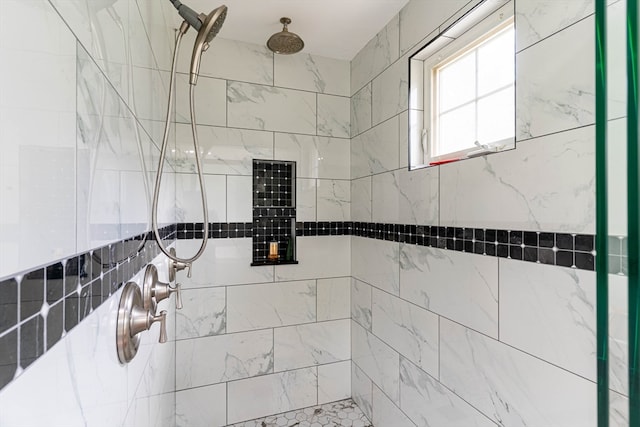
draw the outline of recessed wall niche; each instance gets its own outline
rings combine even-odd
[[[253,166],[253,258],[252,266],[276,264],[297,264],[296,257],[296,219],[295,162],[290,161],[262,160],[253,159]]]

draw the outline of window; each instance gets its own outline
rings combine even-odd
[[[496,11],[486,12],[491,2],[486,2],[484,7],[477,7],[411,57],[410,114],[410,167],[428,166],[508,149],[515,148],[515,82],[513,5],[509,3]]]

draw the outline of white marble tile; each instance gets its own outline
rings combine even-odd
[[[215,286],[225,286],[241,284],[273,282],[274,267],[249,267],[252,261],[252,239],[236,238],[237,239],[209,239],[206,249],[201,258],[194,262],[191,278],[187,278],[185,271],[179,272],[176,279],[186,288],[193,288]],[[177,256],[184,257],[193,256],[198,250],[201,244],[200,240],[177,240],[176,245]]]
[[[150,69],[143,67],[134,67],[132,73],[133,82],[130,97],[130,105],[131,109],[137,117],[144,119],[159,121],[164,121],[167,113],[166,101],[168,94],[168,80],[165,81],[162,74],[157,70]]]
[[[327,180],[319,179],[317,182],[317,221],[349,221],[351,211],[350,204],[351,194],[350,196],[351,185],[350,181],[344,180]]]
[[[180,222],[203,222],[203,212],[201,196],[200,182],[197,174],[193,174],[176,173],[176,195],[177,217]],[[226,191],[226,177],[222,175],[204,175],[204,182],[207,200],[208,214],[208,218],[209,222],[227,222],[226,213],[227,206],[226,205],[227,196]]]
[[[227,90],[227,120],[229,126],[261,130],[267,130],[299,133],[311,135],[316,135],[316,94],[307,92],[239,82],[229,82]]]
[[[154,54],[148,29],[143,18],[142,12],[136,0],[129,0],[125,2],[128,6],[128,12],[127,33],[121,37],[121,44],[125,44],[125,60],[127,60],[126,55],[128,51],[131,62],[137,66],[146,67],[155,69],[159,68]],[[103,31],[111,37],[113,33],[108,28]],[[161,19],[162,8],[158,7],[159,16]],[[108,10],[104,15],[109,16]],[[145,10],[144,13],[149,13],[149,10]],[[163,36],[162,41],[167,39]]]
[[[176,335],[177,339],[191,338],[215,335],[225,333],[226,329],[226,293],[225,288],[184,289],[182,293],[183,308],[176,311]]]
[[[140,234],[150,229],[150,221],[149,223],[150,213],[151,195],[145,191],[144,178],[142,172],[122,171],[120,175],[120,223],[125,224],[134,225],[135,232],[129,235]]]
[[[350,115],[351,137],[356,136],[371,128],[372,124],[372,86],[370,82],[351,97]]]
[[[551,425],[591,427],[596,426],[596,384],[457,324],[441,318],[441,359],[440,378],[442,383],[469,403],[497,422],[506,425],[520,426],[531,425]]]
[[[175,393],[172,392],[136,399],[134,404],[132,404],[123,425],[146,425],[150,427],[163,427],[169,425],[175,425]],[[141,410],[138,412],[139,406],[142,406]],[[142,402],[142,405],[138,405],[137,402]],[[128,418],[133,415],[133,419]]]
[[[158,7],[158,3],[153,0],[136,0],[145,29],[149,37],[149,42],[158,67],[162,70],[166,71],[170,70],[174,45],[173,34],[170,28],[171,22],[165,18],[167,13],[176,13],[172,11],[173,7],[169,8],[170,4],[165,3]]]
[[[400,378],[401,408],[411,419],[417,425],[451,426],[456,425],[464,426],[493,427],[497,426],[492,421],[474,408],[457,395],[445,387],[434,378],[421,370],[406,359],[401,358],[400,367]]]
[[[372,286],[369,285],[354,278],[351,278],[351,318],[369,331],[371,331],[372,325]]]
[[[569,0],[560,2],[551,0],[520,0],[516,2],[516,9],[515,13],[516,21],[516,50],[520,51],[543,39],[553,35],[569,26],[594,13],[594,4],[593,0]]]
[[[100,323],[107,320],[105,303],[102,309],[89,316],[84,322],[65,337],[64,342],[70,345],[56,345],[33,364],[7,387],[0,392],[0,422],[4,425],[26,426],[31,425],[79,425],[90,420],[117,423],[123,421],[127,408],[127,373],[118,366],[114,350],[112,358],[105,338],[111,334],[104,332],[99,336],[90,328],[104,326]],[[30,398],[42,400],[39,411],[24,411],[24,401]],[[90,358],[96,356],[95,362],[105,363],[102,370],[96,370]],[[87,387],[92,380],[98,382],[92,387]],[[74,341],[85,339],[80,345]]]
[[[500,340],[526,352],[596,382],[596,367],[594,361],[596,357],[595,288],[595,272],[501,259],[500,264]]]
[[[350,141],[346,139],[317,136],[311,136],[295,134],[287,134],[275,133],[275,158],[281,160],[295,161],[297,178],[350,179]]]
[[[317,131],[318,135],[345,138],[350,138],[350,98],[347,97],[319,94],[317,96]]]
[[[154,345],[157,340],[159,331],[153,331],[150,335],[152,346],[148,360],[134,394],[135,397],[153,396],[162,393],[175,393],[175,365],[176,361],[175,354],[175,347],[172,342],[175,340],[175,328],[168,324],[167,331],[169,345]],[[168,311],[167,318],[175,318],[176,310],[172,307],[164,306],[160,309]],[[159,372],[164,373],[159,376]]]
[[[296,221],[316,221],[317,207],[317,179],[310,179],[298,178],[296,181]]]
[[[518,143],[515,150],[440,166],[440,217],[442,226],[457,226],[487,228],[505,228],[519,230],[536,230],[593,233],[595,229],[594,126],[583,128]]]
[[[294,265],[280,265],[275,267],[275,273],[277,280],[297,280],[327,278],[349,276],[351,272],[350,254],[351,250],[351,240],[350,236],[317,236],[315,237],[298,237],[296,241],[297,247],[297,259],[300,264]]]
[[[371,381],[361,369],[353,362],[351,364],[351,374],[352,396],[353,399],[366,416],[371,420],[372,418],[372,391],[373,385]]]
[[[593,65],[595,60],[594,39],[594,18],[590,17],[540,42],[516,55],[516,139],[520,140],[592,124],[595,120],[595,69]],[[548,65],[540,68],[541,62]]]
[[[227,291],[227,332],[234,332],[278,326],[282,326],[313,322],[316,318],[316,286],[315,281],[300,281],[229,287]]]
[[[399,222],[406,224],[435,224],[439,223],[439,172],[437,168],[425,168],[412,171],[405,169],[397,171],[399,186],[398,204],[400,208],[399,217]]]
[[[158,218],[159,224],[166,225],[170,223],[177,222],[176,190],[176,174],[171,172],[165,172],[162,181],[162,186],[160,190],[158,205]],[[153,186],[150,184],[150,191],[153,191]],[[153,182],[153,178],[150,176],[149,181]],[[203,211],[201,207],[199,211]]]
[[[343,319],[316,323],[279,328],[274,328],[274,368],[276,372],[348,360],[351,355],[350,346],[351,342],[350,337],[350,319]]]
[[[202,387],[180,391],[175,394],[176,408],[175,413],[177,427],[221,427],[226,425],[226,384],[217,384],[215,385]]]
[[[400,205],[395,201],[403,196],[400,190],[399,176],[400,171],[392,171],[371,176],[372,188],[372,222],[383,223],[400,223]]]
[[[404,54],[415,45],[419,43],[429,34],[435,30],[446,20],[466,4],[469,0],[458,0],[438,1],[436,7],[432,2],[421,0],[410,0],[399,13],[400,39],[400,54]]]
[[[318,403],[321,404],[349,398],[351,398],[351,361],[347,360],[340,362],[318,366]]]
[[[498,338],[498,258],[420,246],[400,244],[400,296],[404,299],[490,336]]]
[[[398,118],[394,117],[384,122],[351,140],[351,178],[353,179],[387,171],[398,169],[399,165],[398,153],[399,151],[399,127]]]
[[[274,355],[273,350],[273,332],[269,330],[256,331],[188,339],[176,341],[176,389],[180,390],[266,374],[273,372]]]
[[[417,365],[426,372],[435,377],[438,375],[438,361],[439,357],[438,348],[439,332],[438,316],[412,304],[374,288],[372,299],[372,332],[378,337],[408,359]]]
[[[371,39],[359,53],[355,56],[351,62],[351,90],[352,94],[358,91],[399,57],[399,20],[397,14],[375,37]]]
[[[352,266],[352,275],[358,279],[395,295],[399,295],[400,289],[399,283],[400,277],[399,267],[400,263],[400,253],[399,243],[395,242],[371,239],[359,237],[353,237],[352,244],[351,260]]]
[[[203,54],[201,63],[200,74],[204,76],[269,85],[273,85],[273,54],[263,45],[249,43],[216,37],[207,51]],[[177,69],[184,73],[189,73],[192,49],[188,48],[195,42],[195,32],[190,32],[184,37]]]
[[[407,59],[403,57],[388,68],[373,80],[372,85],[372,122],[373,126],[408,109],[408,96],[409,88]]]
[[[373,222],[390,223],[419,224],[438,224],[439,188],[439,172],[437,168],[424,168],[411,171],[403,169],[372,176],[372,218]]]
[[[351,181],[351,217],[352,221],[365,222],[372,222],[372,177],[363,177],[365,178],[355,179]]]
[[[198,125],[221,126],[226,126],[226,92],[227,84],[225,80],[217,79],[206,77],[200,77],[194,90],[194,98],[196,122]],[[190,92],[189,74],[176,74],[176,92],[175,121],[178,123],[191,123],[190,108]]]
[[[70,255],[75,254],[75,181],[76,169],[74,156],[76,136],[76,39],[47,1],[26,1],[3,1],[0,5],[0,95],[0,137],[3,153],[0,157],[0,230],[3,234],[0,250],[0,275],[5,276]],[[15,16],[29,16],[34,29],[19,39],[15,37],[23,26]],[[46,223],[42,221],[42,212],[49,213]]]
[[[350,96],[349,81],[350,65],[348,61],[302,53],[297,55],[274,55],[275,86],[335,95]]]
[[[378,426],[411,427],[415,427],[415,424],[389,399],[377,386],[373,386],[373,393],[372,403],[373,411],[373,425]]]
[[[89,17],[89,9],[86,0],[51,0],[51,4],[61,16],[75,37],[85,46],[91,46],[92,42],[91,37],[91,20]],[[30,4],[44,4],[44,1],[27,2],[17,1],[14,3]],[[19,25],[18,21],[9,19],[5,22],[9,23],[13,21],[14,25]],[[6,26],[4,22],[1,27],[10,30],[11,26]],[[41,41],[42,39],[34,39],[31,45],[36,46],[35,40]],[[49,38],[43,40],[52,40],[55,38]],[[3,16],[12,16],[10,15],[5,15],[3,12]],[[6,4],[9,2],[2,2]]]
[[[227,399],[228,411],[228,423],[234,423],[255,418],[261,416],[280,413],[317,404],[317,376],[316,367],[309,368],[263,376],[229,383]]]
[[[404,111],[398,116],[399,124],[399,168],[408,168],[409,164],[409,111]]]
[[[317,280],[317,321],[321,321],[348,318],[350,317],[350,292],[351,281],[349,277],[337,277],[339,278],[321,279]]]
[[[374,335],[362,328],[359,324],[352,322],[352,328],[351,332],[352,340],[352,360],[394,403],[399,404],[399,361],[400,357],[398,353]]]
[[[252,209],[252,177],[246,176],[235,176],[227,175],[227,222],[252,222],[253,218]],[[211,202],[218,203],[215,200]]]
[[[13,116],[0,111],[0,136],[3,141],[3,153],[0,160],[0,172],[2,204],[0,211],[0,229],[3,234],[1,249],[0,275],[8,276],[22,270],[29,269],[76,253],[75,229],[76,225],[76,209],[83,204],[76,202],[76,168],[73,147],[55,146],[56,135],[52,139],[52,147],[41,142],[47,139],[46,131],[51,130],[52,123],[44,124],[42,129],[29,130],[30,125],[24,116],[17,122],[9,123]],[[109,184],[116,206],[119,202],[119,178]],[[22,138],[15,139],[11,138],[14,131],[22,133]],[[73,132],[68,132],[69,141],[74,141]],[[28,126],[20,131],[17,124]],[[58,125],[65,127],[65,122],[63,118]]]
[[[252,175],[252,159],[273,159],[273,133],[250,130],[205,126],[198,126],[197,130],[202,154],[202,168],[205,173],[217,174]],[[196,172],[194,149],[190,125],[176,124],[176,146],[175,161],[177,170],[185,172]]]

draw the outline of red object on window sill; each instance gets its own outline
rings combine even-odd
[[[453,159],[448,159],[431,162],[428,164],[431,166],[439,165],[453,162],[461,160],[461,158],[455,158]]]

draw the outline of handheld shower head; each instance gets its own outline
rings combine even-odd
[[[201,54],[208,49],[209,44],[218,33],[223,24],[227,14],[227,7],[223,5],[213,10],[208,16],[200,15],[203,18],[202,25],[197,34],[192,55],[190,71],[190,84],[196,85],[200,66]]]
[[[210,43],[219,31],[223,24],[227,14],[227,7],[224,5],[220,6],[212,11],[207,15],[199,14],[192,9],[180,2],[180,0],[170,0],[171,2],[178,11],[179,15],[192,27],[198,32],[195,42],[192,57],[190,71],[190,84],[196,85],[200,66],[201,54],[208,49]]]

